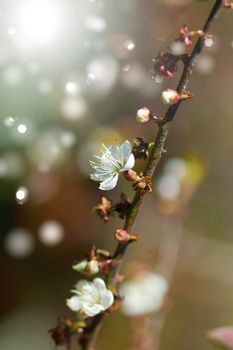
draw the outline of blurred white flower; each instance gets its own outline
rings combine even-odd
[[[187,174],[188,172],[187,165],[185,160],[179,157],[174,157],[172,158],[171,158],[166,162],[164,170],[166,175],[172,175],[176,177],[178,179],[176,180],[181,180],[185,178],[188,174]]]
[[[178,177],[173,174],[166,174],[160,178],[157,183],[157,187],[156,188],[159,195],[162,199],[167,200],[175,200],[180,196],[181,192],[181,183]]]
[[[145,272],[139,275],[134,279],[130,281],[123,283],[121,288],[121,292],[124,298],[122,304],[122,312],[129,316],[137,316],[154,312],[158,311],[162,307],[164,300],[166,294],[168,289],[168,283],[166,279],[162,276],[151,272]]]
[[[116,146],[112,145],[108,147],[104,146],[104,150],[101,156],[94,156],[98,159],[98,163],[92,162],[90,163],[95,171],[94,174],[91,174],[91,180],[102,182],[99,187],[102,190],[109,190],[114,189],[116,185],[119,177],[119,173],[127,171],[133,168],[135,163],[135,159],[132,153],[132,146],[130,142],[126,140],[121,146]]]
[[[92,317],[107,309],[112,305],[114,301],[114,297],[111,291],[107,289],[104,281],[100,278],[96,278],[93,282],[89,282],[85,280],[80,280],[72,291],[75,295],[68,299],[67,300],[67,306],[73,311],[77,312],[81,312],[88,316]]]

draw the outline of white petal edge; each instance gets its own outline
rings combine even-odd
[[[113,158],[115,158],[119,159],[121,154],[121,148],[119,146],[115,145],[112,145],[108,147],[108,150]]]
[[[110,190],[116,187],[116,186],[118,179],[118,174],[111,176],[100,184],[99,189],[104,190]]]
[[[91,306],[90,306],[85,303],[83,303],[82,308],[82,309],[86,315],[92,317],[98,314],[102,311],[104,310],[102,306],[99,304],[95,304]]]
[[[91,283],[86,280],[80,280],[80,282],[79,280],[75,286],[75,290],[76,289],[79,291],[83,289],[85,287],[89,285],[91,285],[89,284]],[[75,291],[73,290],[72,290],[73,292]]]
[[[100,294],[100,302],[104,309],[105,310],[109,308],[113,303],[114,302],[114,298],[113,293],[109,290],[105,289],[107,290],[102,291]]]
[[[124,158],[124,159],[128,159],[132,151],[132,147],[131,143],[127,140],[121,145],[121,151]]]
[[[77,263],[72,266],[73,270],[78,271],[78,272],[82,271],[87,267],[88,263],[86,260],[82,260],[84,261],[81,261]]]
[[[126,171],[127,171],[133,168],[135,164],[135,158],[133,154],[132,152],[128,159],[125,165],[121,170],[121,172]]]
[[[98,290],[101,291],[101,290],[106,289],[106,285],[103,279],[99,278],[95,278],[93,281],[93,283]]]
[[[78,296],[74,296],[66,300],[66,304],[71,310],[76,312],[80,310],[82,305],[82,304]]]
[[[94,173],[90,175],[91,180],[101,182],[99,181],[104,181],[106,176],[96,173]]]

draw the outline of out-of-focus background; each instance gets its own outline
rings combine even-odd
[[[91,211],[101,196],[97,184],[89,179],[89,161],[98,150],[101,143],[109,144],[127,139],[131,141],[138,135],[152,141],[155,135],[155,126],[151,124],[144,126],[136,123],[135,114],[138,107],[147,106],[158,116],[166,110],[160,101],[161,90],[168,87],[176,87],[180,69],[172,83],[160,77],[151,81],[152,59],[163,49],[170,45],[184,23],[194,30],[201,28],[213,3],[187,0],[65,0],[2,0],[0,5],[0,247],[1,286],[0,291],[0,350],[47,350],[55,348],[47,331],[56,324],[59,315],[72,315],[65,305],[65,299],[70,296],[70,290],[79,277],[71,268],[74,261],[81,259],[89,246],[94,243],[98,247],[113,250],[115,244],[112,232],[122,225],[121,219],[114,218],[106,225]],[[161,161],[154,183],[154,192],[145,199],[135,229],[143,238],[129,250],[127,261],[150,266],[152,270],[169,275],[172,281],[168,297],[169,309],[161,335],[161,349],[174,350],[202,350],[210,348],[205,339],[205,331],[218,326],[233,323],[233,222],[232,209],[233,187],[233,140],[232,136],[233,120],[232,97],[233,23],[232,12],[225,10],[215,24],[212,39],[206,41],[206,46],[198,62],[190,86],[196,96],[192,101],[184,104],[175,118],[166,146],[167,152]],[[127,317],[119,313],[109,316],[96,347],[103,350],[129,349],[132,344],[132,327]],[[133,192],[128,183],[122,179],[116,189],[106,195],[116,200],[123,190],[131,199]],[[172,46],[174,50],[182,50],[182,46]],[[138,170],[145,165],[140,160]]]

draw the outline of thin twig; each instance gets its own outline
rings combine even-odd
[[[168,133],[171,121],[173,120],[177,111],[181,104],[181,101],[176,104],[168,108],[164,118],[164,123],[160,124],[153,148],[152,149],[146,170],[145,175],[153,177],[158,163],[164,150],[164,146]],[[204,37],[199,37],[191,55],[188,57],[187,61],[184,65],[184,68],[177,89],[177,93],[184,93],[187,89],[192,73],[198,57],[202,50],[204,45]],[[114,258],[114,263],[107,279],[107,284],[115,285],[117,281],[117,277],[121,268],[125,253],[130,243],[124,243],[126,244],[119,243],[116,248],[113,258]],[[82,346],[82,350],[93,350],[100,329],[105,315],[104,314],[95,316],[86,334],[86,340]],[[138,192],[137,192],[132,202],[131,209],[126,218],[124,229],[131,233],[142,201],[142,198]],[[210,30],[222,7],[222,0],[216,0],[216,1],[203,28],[204,35]]]

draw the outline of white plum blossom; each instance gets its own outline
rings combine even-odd
[[[163,276],[147,271],[142,272],[132,280],[123,283],[121,289],[121,293],[124,298],[122,304],[122,312],[128,316],[138,316],[158,311],[162,306],[164,302],[164,299],[168,289],[168,282]]]
[[[133,168],[135,163],[135,159],[132,150],[132,146],[130,142],[126,140],[121,146],[116,145],[112,145],[108,147],[103,145],[104,149],[101,156],[96,156],[98,163],[92,162],[90,163],[95,171],[91,176],[92,180],[101,182],[99,188],[102,190],[110,190],[116,187],[118,179],[120,173],[127,171]]]
[[[71,292],[76,294],[70,298],[66,302],[67,306],[73,311],[82,313],[86,316],[92,317],[107,309],[112,305],[114,301],[114,297],[112,292],[106,288],[105,282],[100,278],[95,278],[92,283],[86,280],[81,280],[76,284],[75,288]]]

